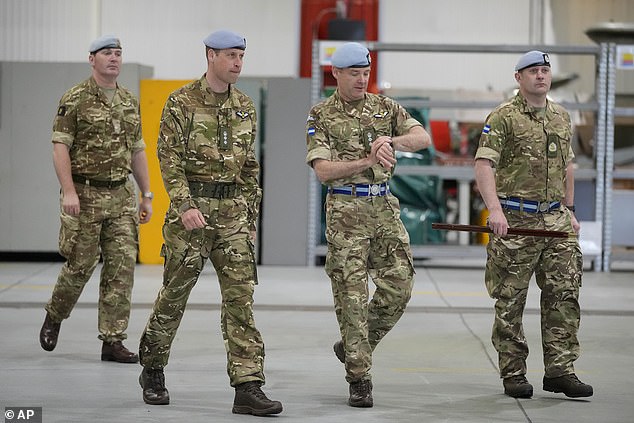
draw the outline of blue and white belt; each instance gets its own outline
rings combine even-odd
[[[388,183],[382,183],[380,184],[357,184],[348,186],[334,187],[329,187],[328,192],[332,194],[341,194],[354,196],[361,197],[384,196],[390,192]]]
[[[561,205],[560,201],[538,201],[528,200],[516,197],[510,197],[508,198],[500,198],[499,201],[503,208],[532,213],[544,213],[555,209],[559,209]]]

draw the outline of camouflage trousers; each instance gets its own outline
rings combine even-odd
[[[485,281],[489,295],[495,300],[495,317],[492,336],[492,343],[498,352],[500,373],[502,378],[526,373],[526,360],[529,350],[524,333],[522,319],[530,280],[533,274],[540,289],[541,328],[543,359],[546,377],[555,377],[574,372],[573,363],[579,356],[580,348],[577,336],[580,322],[580,308],[578,300],[584,262],[578,240],[575,236],[565,239],[516,236],[499,237],[491,236],[487,249],[487,259]],[[547,213],[528,213],[510,210],[504,210],[510,227],[518,227],[573,232],[569,210],[563,208]]]
[[[61,211],[61,225],[59,239],[59,252],[66,260],[61,270],[49,301],[45,308],[53,320],[59,322],[69,317],[85,286],[97,265],[101,254],[103,261],[99,286],[98,319],[98,338],[107,342],[119,341],[127,338],[126,331],[129,320],[134,273],[138,249],[138,214],[135,190],[131,181],[116,189],[98,188],[79,184],[75,185],[80,201],[80,215],[72,216]]]
[[[204,228],[187,231],[182,224],[179,212],[169,208],[163,228],[164,243],[162,253],[165,259],[163,282],[140,342],[139,352],[142,366],[150,368],[164,368],[168,363],[171,346],[184,313],[189,295],[209,257],[217,273],[222,298],[221,313],[221,328],[227,355],[227,372],[232,386],[251,381],[264,381],[263,365],[264,359],[264,346],[262,338],[255,326],[252,304],[254,291],[257,280],[253,243],[250,237],[246,204],[243,198],[233,199],[196,199],[198,207],[205,217],[208,225]]]
[[[326,206],[326,235],[328,246],[325,269],[331,281],[335,310],[346,355],[346,381],[353,382],[371,378],[372,354],[379,342],[394,326],[402,315],[411,296],[414,270],[408,235],[400,219],[400,207],[397,199],[392,196],[356,198],[344,195],[328,195]],[[369,302],[368,277],[372,279],[377,288]]]

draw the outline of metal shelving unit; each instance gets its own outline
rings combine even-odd
[[[416,53],[474,53],[521,54],[527,51],[536,49],[559,55],[589,55],[595,58],[596,101],[584,103],[562,103],[568,110],[591,111],[596,114],[595,137],[595,169],[583,169],[576,176],[586,180],[595,180],[595,220],[603,223],[603,254],[594,260],[594,269],[598,271],[609,271],[610,259],[611,210],[610,209],[612,177],[614,137],[615,57],[615,44],[602,42],[596,46],[524,45],[481,45],[385,43],[368,41],[364,43],[371,51],[409,52]],[[326,255],[326,246],[318,243],[321,232],[321,186],[314,174],[310,172],[309,191],[307,265],[314,266],[318,257]],[[469,191],[465,189],[474,178],[473,168],[458,166],[398,166],[396,172],[401,173],[439,176],[446,179],[452,179],[459,182],[459,197],[468,204]],[[460,238],[459,245],[447,244],[423,246],[411,246],[415,258],[484,257],[484,248],[480,245],[465,245],[464,238]],[[320,44],[327,40],[313,40],[313,58],[311,86],[311,103],[315,104],[322,100],[322,68],[319,61]],[[492,109],[500,103],[473,101],[416,100],[416,107],[443,108],[483,108]],[[459,217],[459,223],[469,223],[465,215],[464,209]],[[634,113],[629,110],[619,110],[620,113]]]
[[[606,271],[610,270],[612,254],[612,222],[613,218],[612,201],[612,189],[615,176],[625,179],[634,179],[633,172],[614,170],[614,129],[616,116],[634,116],[634,108],[615,108],[616,86],[616,69],[617,55],[616,48],[618,44],[634,44],[634,24],[626,23],[605,22],[589,28],[585,34],[600,46],[600,59],[597,80],[597,95],[600,100],[600,106],[597,122],[597,134],[603,135],[601,149],[597,143],[597,198],[601,193],[603,209],[597,208],[596,220],[602,222],[602,242],[603,248],[601,263],[594,263],[599,270]]]

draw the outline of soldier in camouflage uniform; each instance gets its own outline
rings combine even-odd
[[[408,235],[400,218],[399,200],[390,194],[388,182],[393,173],[396,160],[393,150],[416,151],[431,145],[431,140],[424,128],[393,100],[384,96],[367,93],[370,70],[370,55],[368,49],[357,43],[346,43],[337,49],[332,57],[333,74],[337,81],[337,90],[332,96],[313,107],[307,119],[307,164],[312,166],[319,180],[328,186],[326,205],[326,235],[328,247],[325,269],[331,280],[336,315],[339,323],[341,339],[334,344],[335,355],[345,365],[350,394],[348,405],[355,407],[373,407],[371,375],[372,355],[377,345],[402,315],[411,295],[414,271]],[[376,290],[370,302],[368,296],[368,276],[372,277]]]
[[[121,66],[121,45],[117,37],[105,36],[94,41],[90,47],[89,61],[92,67],[92,77],[65,92],[61,99],[54,123],[52,140],[54,165],[61,187],[60,202],[61,209],[60,252],[66,259],[46,308],[47,314],[40,333],[40,343],[45,350],[52,351],[56,346],[62,319],[68,318],[82,291],[98,263],[101,253],[103,260],[99,290],[98,319],[99,339],[103,340],[101,360],[134,363],[138,361],[138,355],[131,352],[121,343],[126,338],[138,245],[137,224],[149,222],[152,211],[145,145],[142,139],[138,100],[131,93],[116,82]],[[128,177],[132,173],[142,193],[140,204],[137,206],[135,187]]]
[[[561,106],[547,99],[552,79],[549,57],[544,52],[532,51],[522,56],[516,66],[515,78],[519,85],[519,92],[512,100],[497,107],[487,118],[475,157],[475,174],[478,187],[490,213],[488,223],[493,232],[488,245],[485,283],[490,296],[496,300],[492,341],[499,355],[499,366],[505,394],[517,398],[531,398],[534,389],[525,377],[528,349],[522,325],[522,318],[530,279],[534,273],[541,295],[541,328],[544,366],[543,390],[562,393],[571,397],[587,397],[593,394],[592,387],[579,381],[574,372],[573,362],[579,357],[578,331],[580,320],[580,309],[578,299],[583,267],[582,253],[576,235],[565,239],[524,236],[506,236],[509,227],[517,227],[578,233],[580,226],[574,214],[574,177],[571,122],[569,115]]]
[[[170,348],[182,318],[190,292],[196,283],[207,259],[211,260],[217,273],[222,297],[221,319],[222,331],[227,353],[227,369],[231,386],[235,388],[233,413],[260,415],[276,414],[282,412],[282,403],[268,399],[260,388],[265,382],[263,369],[264,347],[261,335],[255,326],[252,307],[254,288],[257,283],[254,249],[255,231],[261,196],[258,180],[259,166],[255,156],[256,112],[252,100],[234,86],[241,71],[246,41],[242,36],[229,31],[216,31],[204,40],[208,65],[206,75],[170,94],[166,103],[161,121],[158,152],[163,181],[170,198],[170,204],[163,229],[164,241],[162,254],[165,259],[163,284],[140,342],[140,353],[143,370],[140,377],[144,401],[149,404],[169,404],[169,395],[165,386],[163,369],[168,363]]]

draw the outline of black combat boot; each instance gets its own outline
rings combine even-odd
[[[339,360],[340,362],[345,363],[345,351],[343,343],[344,342],[340,340],[340,341],[335,342],[334,346],[333,344],[333,349],[336,356]]]
[[[580,381],[574,373],[552,378],[543,377],[543,389],[546,391],[558,393],[564,393],[566,396],[574,398],[583,397],[589,397],[593,395],[593,387]]]
[[[163,369],[159,369],[143,368],[143,369],[139,377],[139,382],[143,390],[143,399],[145,403],[153,405],[164,405],[169,404],[169,393],[165,386],[165,381]]]
[[[372,387],[372,382],[369,380],[361,380],[361,381],[350,383],[349,390],[350,395],[349,399],[348,404],[353,407],[373,407]]]
[[[281,402],[271,400],[261,391],[262,382],[255,381],[238,384],[235,388],[235,395],[232,412],[236,414],[249,414],[257,416],[263,416],[281,413],[283,408]]]
[[[515,398],[531,398],[533,394],[533,386],[529,383],[524,375],[516,375],[503,379],[504,393],[509,396]]]
[[[47,312],[45,319],[41,328],[39,338],[41,346],[44,350],[48,351],[52,351],[55,349],[58,339],[59,333],[61,326],[61,322],[54,322],[51,317],[49,313]]]
[[[121,341],[117,341],[110,343],[104,341],[102,346],[101,355],[101,361],[113,361],[121,363],[137,363],[139,359],[138,355],[130,351],[123,345]]]

